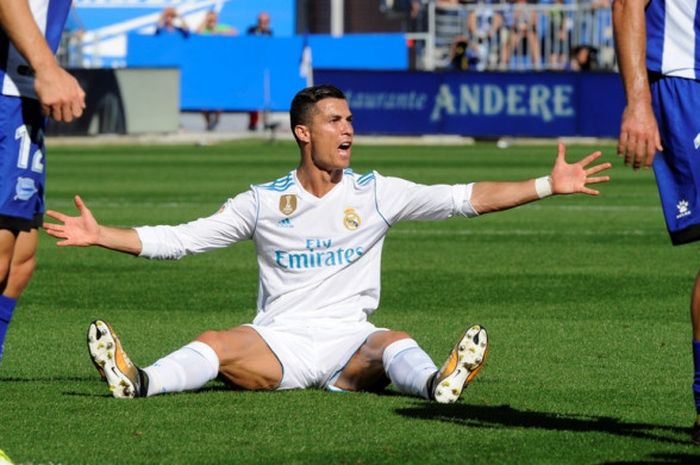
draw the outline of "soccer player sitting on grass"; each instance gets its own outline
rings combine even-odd
[[[323,388],[333,391],[378,390],[391,383],[402,393],[447,403],[456,401],[467,384],[481,368],[487,355],[487,333],[479,324],[465,329],[440,371],[420,346],[405,332],[375,327],[368,319],[378,306],[380,290],[380,262],[384,238],[391,226],[402,220],[439,220],[458,215],[472,217],[521,205],[554,194],[599,194],[587,185],[609,181],[609,177],[597,175],[611,166],[609,162],[587,167],[602,154],[596,152],[573,164],[567,164],[562,144],[550,176],[516,182],[478,182],[461,185],[421,185],[375,172],[359,175],[349,169],[353,138],[352,116],[343,92],[330,85],[305,88],[294,97],[290,110],[291,126],[302,156],[297,169],[274,181],[255,186],[227,201],[216,214],[177,226],[150,226],[128,229],[101,226],[79,197],[74,198],[80,215],[74,218],[52,210],[46,213],[61,223],[43,225],[51,236],[61,239],[59,246],[97,246],[154,259],[176,259],[250,239],[256,243],[260,285],[254,323],[225,330],[205,332],[190,343],[143,369],[131,363],[111,325],[98,319],[88,329],[88,350],[115,397],[139,397],[197,389],[218,376],[235,387],[249,390],[307,388]]]

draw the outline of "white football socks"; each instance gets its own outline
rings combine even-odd
[[[437,371],[437,367],[432,360],[413,339],[402,339],[391,344],[383,351],[383,363],[386,374],[399,392],[429,399],[429,395],[427,383],[430,377]]]
[[[195,341],[156,361],[153,365],[143,369],[148,376],[149,382],[147,396],[172,392],[179,392],[198,389],[217,376],[219,368],[219,360],[214,350],[208,345],[199,341]]]

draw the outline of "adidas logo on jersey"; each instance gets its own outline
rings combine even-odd
[[[288,218],[283,218],[277,223],[278,227],[287,228],[292,228],[294,227],[290,219]]]

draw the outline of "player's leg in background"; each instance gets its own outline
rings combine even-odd
[[[693,442],[700,445],[700,272],[698,272],[692,293],[691,300],[691,317],[693,332],[693,352],[694,374],[693,391],[695,404],[696,408],[697,416],[693,433]]]
[[[16,232],[6,229],[0,229],[0,285],[3,290],[6,286],[10,272],[16,237]],[[14,310],[16,303],[15,299],[3,296],[0,296],[0,361],[2,360],[4,345],[4,341]]]
[[[251,131],[256,131],[259,119],[259,112],[257,111],[251,111],[248,113],[249,119],[248,130]]]
[[[38,243],[38,229],[33,229],[30,231],[21,231],[17,237],[8,277],[4,290],[2,294],[7,297],[18,299],[28,284],[34,272],[36,261],[36,251]]]
[[[0,253],[2,264],[0,268],[0,276],[5,277],[2,281],[2,294],[0,298],[0,361],[4,351],[4,340],[16,305],[19,298],[32,276],[35,264],[35,253],[38,241],[38,233],[35,228],[30,231],[17,233],[9,230],[0,230]]]

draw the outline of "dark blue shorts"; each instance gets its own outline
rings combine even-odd
[[[667,228],[674,246],[700,240],[700,81],[678,78],[653,75],[650,80],[654,109],[659,127],[663,152],[656,155],[653,165]]]
[[[37,100],[0,95],[0,228],[26,231],[40,226],[45,208],[44,200],[45,184],[44,134],[46,119]]]

